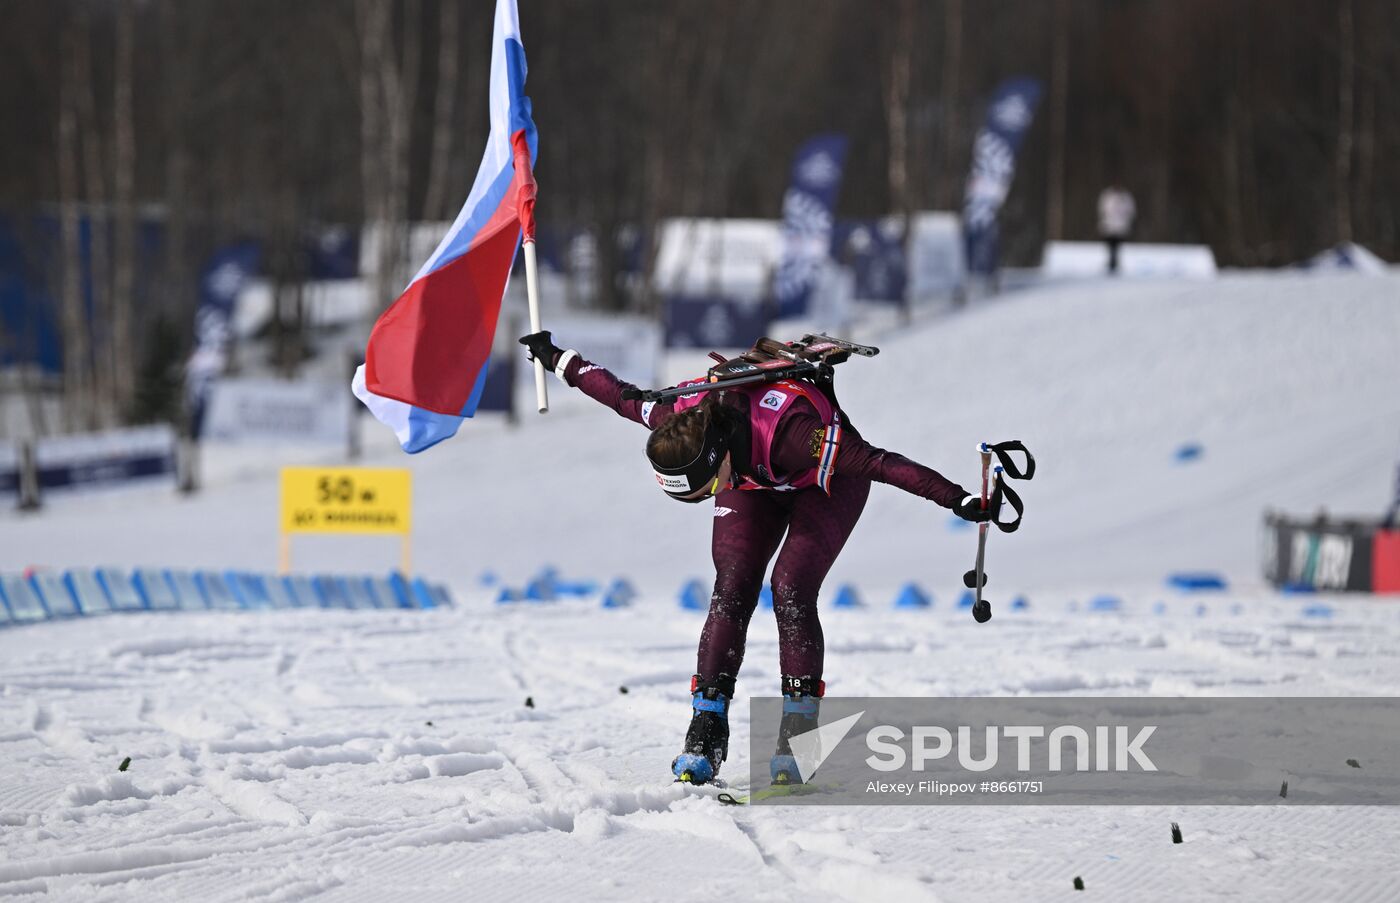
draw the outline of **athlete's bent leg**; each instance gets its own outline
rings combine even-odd
[[[817,608],[817,599],[822,583],[861,515],[870,491],[870,481],[857,478],[844,478],[839,474],[832,480],[832,491],[829,497],[818,488],[808,488],[796,494],[788,534],[773,569],[773,597],[779,636],[781,670],[784,677],[803,677],[820,682],[823,670],[824,641]]]
[[[702,679],[715,678],[722,674],[735,678],[742,663],[747,629],[756,605],[765,572],[787,526],[787,506],[771,492],[729,490],[718,494],[714,510],[712,549],[716,578],[708,615],[700,637],[696,672]]]

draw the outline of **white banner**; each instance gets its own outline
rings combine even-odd
[[[910,239],[908,243],[908,273],[907,296],[911,306],[951,298],[964,281],[964,258],[960,222],[956,214],[948,212],[927,211],[916,213],[912,218]]]
[[[228,441],[257,441],[342,444],[346,442],[350,425],[351,401],[345,387],[339,383],[296,382],[267,379],[221,379],[214,386],[204,429],[205,438]]]
[[[35,462],[40,486],[46,492],[52,489],[81,488],[96,485],[121,483],[142,478],[157,477],[168,478],[175,470],[175,433],[167,424],[107,432],[38,438],[34,445]]]
[[[655,279],[656,288],[662,295],[715,296],[756,302],[767,297],[783,246],[782,225],[779,221],[740,219],[677,219],[669,219],[661,225]]]
[[[1131,278],[1165,278],[1208,279],[1216,276],[1216,263],[1211,249],[1204,245],[1177,245],[1125,242],[1120,248],[1119,276]],[[1107,275],[1109,258],[1107,246],[1102,242],[1053,241],[1046,244],[1041,275],[1046,278],[1081,278]]]

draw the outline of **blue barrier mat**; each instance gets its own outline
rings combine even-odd
[[[65,573],[64,580],[72,596],[76,599],[83,615],[106,614],[112,610],[109,597],[93,572],[85,569],[74,569]]]
[[[11,619],[17,623],[22,623],[46,620],[49,614],[39,597],[27,581],[17,575],[0,576],[0,602],[8,608]]]
[[[69,617],[81,614],[76,600],[65,584],[61,574],[51,571],[36,571],[30,575],[29,582],[52,617]]]
[[[179,601],[171,584],[160,571],[149,569],[135,571],[131,582],[147,609],[160,611],[167,610],[176,610],[180,607]]]
[[[215,572],[202,571],[195,574],[195,581],[206,600],[210,609],[217,610],[239,610],[240,606],[232,591],[228,586],[223,576]]]
[[[178,607],[182,610],[206,610],[208,606],[208,601],[203,591],[199,586],[193,573],[183,570],[166,570],[165,576],[177,600]]]
[[[113,611],[137,611],[144,610],[146,606],[133,584],[129,575],[116,568],[107,567],[97,569],[96,578],[106,593]]]

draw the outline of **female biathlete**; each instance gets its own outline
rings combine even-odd
[[[691,684],[692,716],[682,752],[671,764],[677,779],[697,783],[712,782],[726,756],[729,732],[727,717],[744,651],[746,634],[769,562],[778,553],[772,573],[772,596],[779,637],[783,713],[778,744],[770,769],[774,784],[801,781],[787,739],[815,727],[822,684],[824,644],[817,606],[819,588],[863,511],[872,481],[886,483],[939,504],[971,522],[989,520],[980,499],[928,467],[865,442],[830,396],[811,382],[794,380],[720,388],[658,403],[623,397],[630,387],[605,369],[555,346],[548,330],[521,337],[520,342],[564,382],[652,431],[645,448],[661,489],[673,499],[694,504],[714,498],[712,549],[716,578]]]

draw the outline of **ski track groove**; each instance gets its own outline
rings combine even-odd
[[[978,819],[949,820],[957,810],[920,810],[887,816],[898,830],[851,834],[863,822],[844,811],[765,808],[729,809],[668,783],[664,769],[687,717],[687,694],[670,649],[648,662],[568,610],[486,614],[477,653],[458,647],[441,625],[363,635],[347,620],[350,642],[300,649],[296,635],[282,632],[276,644],[245,637],[262,655],[225,657],[207,671],[187,671],[194,695],[152,680],[153,669],[182,651],[132,657],[132,682],[145,688],[133,698],[124,684],[13,707],[1,741],[36,764],[23,783],[0,777],[0,810],[7,814],[10,861],[0,865],[0,893],[10,898],[38,894],[276,900],[385,898],[396,875],[426,898],[451,899],[467,878],[435,863],[498,869],[490,849],[514,849],[532,863],[528,887],[554,888],[543,869],[568,850],[608,850],[617,839],[634,838],[647,849],[681,836],[694,855],[732,859],[770,899],[1012,899],[1056,894],[1077,873],[1095,890],[1140,898],[1168,897],[1179,883],[1209,897],[1211,875],[1244,874],[1278,899],[1315,899],[1349,886],[1348,899],[1388,900],[1391,885],[1375,879],[1348,884],[1346,868],[1327,859],[1280,867],[1301,849],[1297,836],[1375,837],[1381,824],[1400,831],[1400,819],[1389,813],[1289,809],[1263,818],[1253,810],[1116,811],[1078,830],[1075,810],[978,810]],[[1185,617],[1152,619],[1131,598],[1122,613],[1093,614],[1094,639],[1073,637],[1017,653],[1018,680],[990,681],[976,665],[976,653],[996,641],[961,624],[963,611],[884,615],[899,642],[872,642],[851,629],[840,666],[849,692],[907,694],[911,662],[925,661],[916,688],[941,693],[1132,693],[1177,682],[1199,694],[1255,694],[1296,684],[1292,662],[1308,662],[1304,692],[1352,692],[1400,630],[1386,618],[1313,623],[1295,618],[1296,606],[1260,607],[1264,621],[1207,623]],[[114,783],[116,798],[74,808],[56,802],[70,784],[93,784],[133,744],[144,750],[129,775],[134,797]],[[968,859],[990,829],[1035,852],[1020,868],[978,868]],[[746,698],[735,702],[730,780],[742,779],[747,757]],[[1174,873],[1164,829],[1173,818],[1185,824],[1193,868]],[[333,700],[311,708],[288,701],[288,687],[307,681],[338,688]],[[443,674],[472,682],[472,703],[454,707],[437,683]],[[1044,631],[1044,620],[1008,618],[1007,643]],[[432,776],[431,760],[464,754],[481,758]],[[146,650],[182,649],[179,637],[142,640]],[[53,841],[66,835],[90,848],[66,855]],[[395,704],[383,686],[398,687],[421,702]],[[413,663],[393,658],[406,644],[416,650]],[[750,644],[754,656],[772,655],[761,640]],[[284,862],[325,863],[313,873]],[[258,631],[278,635],[275,614]],[[1345,862],[1346,847],[1336,846],[1328,858]],[[1045,845],[1046,830],[1067,838]],[[947,653],[972,643],[971,655]],[[850,620],[834,612],[834,630]],[[761,693],[762,675],[747,680]]]

